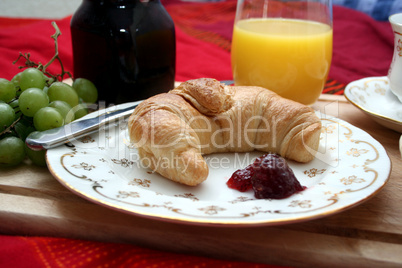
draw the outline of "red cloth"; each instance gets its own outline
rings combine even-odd
[[[332,78],[345,84],[349,83],[358,79],[374,76],[386,76],[392,60],[394,44],[394,35],[391,26],[389,22],[377,21],[365,14],[351,9],[334,6],[334,30],[333,59],[329,75]]]
[[[37,237],[7,236],[0,236],[0,267],[8,267],[12,268],[27,267],[31,268],[42,267],[151,267],[206,267],[211,268],[222,267],[245,268],[265,268],[274,267],[269,265],[221,260],[182,254],[171,253],[139,247],[134,245],[110,243],[60,238]]]
[[[170,4],[165,5],[176,24],[177,48],[177,57],[176,80],[180,81],[201,77],[211,77],[221,80],[232,80],[230,60],[230,46],[235,6],[234,0],[220,3]],[[393,34],[389,23],[376,21],[367,15],[351,9],[334,6],[334,30],[333,59],[330,71],[329,77],[345,84],[364,77],[386,75],[391,62],[393,50]],[[22,23],[14,19],[0,18],[0,69],[2,77],[11,79],[18,70],[12,63],[18,56],[18,52],[30,52],[32,60],[46,63],[53,54],[53,42],[49,36],[55,32],[49,20],[29,20],[31,23]],[[71,37],[69,29],[70,17],[56,21],[62,32],[59,42],[59,52],[66,69],[72,71],[72,60]],[[48,70],[55,72],[59,72],[58,65],[53,65]],[[209,23],[204,23],[204,19]]]
[[[387,75],[392,58],[393,50],[394,36],[389,22],[377,21],[364,13],[351,9],[338,6],[333,6],[333,57],[329,77],[345,85],[358,79],[373,76],[380,76]],[[188,34],[194,36],[198,39],[212,43],[221,48],[220,54],[229,60],[225,61],[218,67],[223,71],[217,73],[220,79],[232,79],[230,67],[230,60],[229,56],[232,33],[233,23],[236,7],[236,1],[218,2],[220,3],[206,4],[200,3],[178,8],[180,4],[170,4],[166,5],[167,9],[175,21],[176,25]],[[193,62],[186,62],[178,61],[178,76],[181,76],[181,72],[182,68],[187,70],[193,74],[198,75],[197,70],[192,66]],[[187,53],[192,54],[191,50],[186,50]],[[213,65],[222,63],[220,62],[213,62]],[[216,72],[211,72],[207,74],[213,74]],[[178,49],[179,57],[181,52]],[[200,71],[200,75],[205,74]]]

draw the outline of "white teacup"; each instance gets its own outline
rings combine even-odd
[[[398,13],[390,16],[389,18],[394,34],[395,38],[394,47],[394,52],[393,57],[390,68],[388,73],[388,77],[390,82],[390,89],[399,99],[402,103],[402,13]]]

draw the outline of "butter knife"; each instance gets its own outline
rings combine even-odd
[[[141,101],[131,103],[128,107],[117,110],[104,113],[97,117],[73,121],[73,122],[61,127],[40,132],[32,132],[26,139],[26,143],[29,148],[37,151],[45,149],[50,149],[59,146],[68,142],[70,138],[78,139],[84,136],[98,131],[100,127],[107,125],[111,122],[123,119],[129,116]],[[233,80],[225,80],[220,82],[231,86],[234,82]],[[97,111],[101,113],[101,110]]]
[[[96,117],[74,121],[61,127],[39,132],[32,132],[26,139],[26,143],[29,148],[37,151],[45,149],[50,149],[66,143],[72,138],[77,139],[87,135],[98,131],[101,126],[106,126],[112,122],[116,122],[117,120],[121,120],[131,115],[133,111],[138,105],[141,102],[135,102],[127,107],[116,110],[109,109],[102,113],[102,110],[97,111],[100,115]]]

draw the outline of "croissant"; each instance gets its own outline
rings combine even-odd
[[[266,152],[277,153],[288,159],[303,162],[311,161],[314,157],[314,153],[318,148],[321,129],[321,121],[316,115],[312,108],[284,98],[271,91],[261,87],[239,86],[227,86],[214,79],[202,78],[185,82],[167,93],[156,95],[140,103],[129,118],[128,127],[131,142],[137,147],[141,161],[152,169],[168,179],[191,186],[197,185],[207,178],[209,172],[207,164],[203,158],[206,154],[226,152],[247,152],[255,150]]]

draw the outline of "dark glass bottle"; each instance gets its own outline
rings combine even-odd
[[[170,90],[174,87],[176,46],[174,25],[173,21],[159,0],[142,1],[138,0],[84,0],[71,19],[71,30],[73,51],[74,69],[73,74],[75,78],[86,78],[92,81],[98,87],[99,101],[104,101],[108,104],[115,104],[144,99],[156,94]]]

